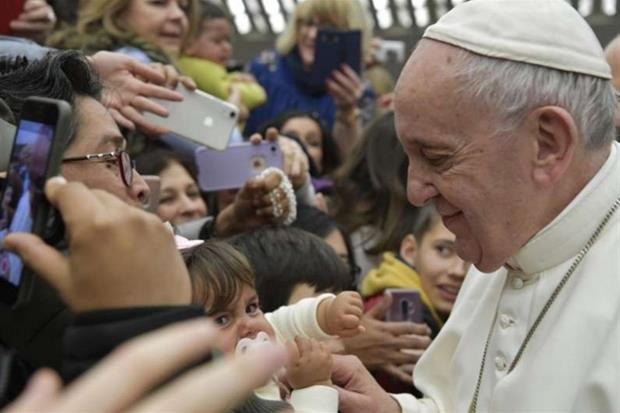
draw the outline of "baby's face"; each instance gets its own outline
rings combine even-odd
[[[267,334],[271,340],[275,340],[275,332],[260,309],[258,297],[255,289],[249,286],[244,285],[237,298],[223,311],[208,317],[213,320],[220,330],[220,334],[218,334],[217,347],[222,351],[226,353],[230,353],[234,352],[239,340],[243,338],[256,338],[259,332],[263,332]]]

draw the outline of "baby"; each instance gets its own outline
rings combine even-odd
[[[289,351],[289,361],[286,371],[263,388],[257,390],[255,394],[266,399],[288,399],[297,411],[338,411],[337,391],[330,387],[331,365],[331,353],[320,341],[329,339],[334,336],[347,337],[354,336],[364,328],[360,325],[363,309],[361,297],[355,292],[347,291],[337,295],[323,294],[315,298],[306,298],[293,305],[282,307],[271,313],[264,314],[260,309],[258,297],[254,285],[254,274],[245,257],[231,246],[222,241],[210,240],[196,248],[185,257],[193,287],[193,303],[205,306],[206,315],[222,330],[217,343],[220,350],[226,353],[243,352],[267,340],[275,340],[286,344]]]

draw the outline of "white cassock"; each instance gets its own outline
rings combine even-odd
[[[509,367],[534,321],[558,284],[620,194],[620,144],[614,143],[609,158],[597,174],[561,214],[535,236],[508,261],[510,268],[504,267],[492,274],[483,274],[473,268],[467,276],[449,320],[419,362],[414,375],[416,386],[426,395],[424,399],[416,400],[410,395],[395,395],[405,412],[468,412],[475,389],[486,341],[492,327],[476,412],[577,412],[581,413],[620,412],[620,209],[615,213],[546,314],[513,371],[509,373]]]

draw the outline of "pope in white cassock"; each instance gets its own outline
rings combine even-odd
[[[408,197],[416,205],[434,202],[447,228],[455,233],[458,255],[476,265],[467,277],[448,322],[417,365],[413,380],[426,397],[418,400],[409,395],[395,395],[403,412],[620,412],[620,149],[614,141],[614,93],[609,79],[611,74],[596,36],[579,14],[564,0],[474,0],[457,6],[428,29],[404,68],[396,87],[395,104],[397,132],[409,159]]]

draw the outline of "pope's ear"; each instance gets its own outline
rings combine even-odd
[[[561,178],[571,164],[579,138],[579,133],[573,117],[565,109],[555,106],[546,106],[538,108],[529,114],[529,121],[533,123],[534,138],[532,142],[534,154],[533,163],[533,178],[536,183],[543,186],[553,185]]]
[[[401,243],[399,252],[400,256],[405,262],[411,266],[415,266],[415,257],[417,250],[417,243],[413,234],[408,234]]]

